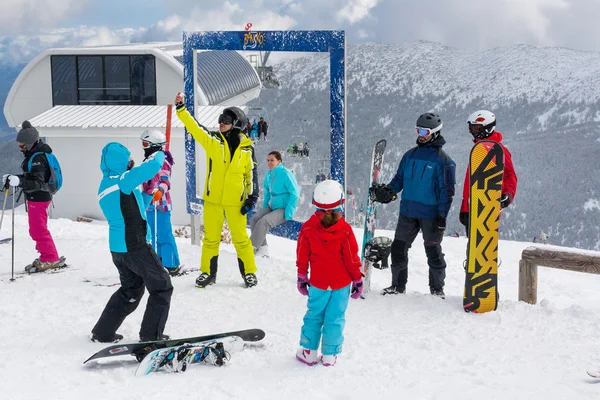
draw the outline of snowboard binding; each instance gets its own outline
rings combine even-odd
[[[191,351],[191,344],[186,346],[182,346],[174,350],[166,356],[159,366],[159,368],[165,367],[172,372],[185,372],[188,364],[187,359]]]
[[[218,366],[223,366],[230,358],[230,354],[226,351],[222,342],[218,342],[213,344],[206,346],[201,353],[194,354],[198,361],[193,362],[202,362]]]
[[[230,354],[226,351],[222,342],[215,342],[199,348],[193,344],[184,345],[172,350],[162,361],[157,369],[165,367],[170,372],[185,372],[189,364],[205,363],[210,365],[223,366],[230,358]]]
[[[381,270],[389,268],[388,259],[390,255],[391,251],[391,247],[392,239],[385,237],[377,237],[370,240],[365,247],[364,258],[373,263],[373,267]]]

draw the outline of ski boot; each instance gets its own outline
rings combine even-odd
[[[170,336],[165,334],[162,334],[157,337],[144,337],[140,336],[140,342],[148,342],[157,341],[170,340]]]
[[[431,295],[439,297],[443,299],[445,299],[445,294],[443,290],[443,288],[438,289],[431,287],[430,290]]]
[[[255,286],[258,284],[258,280],[255,274],[251,273],[249,274],[244,275],[244,281],[247,288],[250,288]]]
[[[392,286],[386,288],[381,291],[381,294],[384,295],[389,295],[404,294],[406,289],[404,287],[392,285]]]
[[[30,274],[35,273],[56,269],[65,268],[66,266],[65,262],[66,258],[61,256],[58,261],[52,262],[41,262],[39,258],[35,259],[32,264],[25,267],[25,271]]]
[[[212,285],[216,283],[216,274],[213,274],[201,273],[199,277],[196,280],[196,287],[200,288],[204,288],[209,285]]]
[[[321,361],[323,365],[327,367],[335,365],[337,360],[337,355],[322,355],[321,357]]]
[[[317,352],[316,350],[310,350],[303,347],[300,347],[297,351],[296,355],[296,359],[310,366],[316,365],[318,361]]]
[[[121,335],[116,333],[111,336],[103,337],[97,336],[96,334],[92,334],[91,341],[95,342],[104,343],[116,343],[123,339],[123,335]]]

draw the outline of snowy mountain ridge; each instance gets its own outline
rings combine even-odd
[[[491,109],[496,115],[503,142],[511,152],[519,180],[515,202],[503,212],[500,237],[513,240],[532,240],[543,231],[549,234],[551,243],[600,250],[600,210],[586,206],[600,200],[596,171],[600,168],[600,53],[575,51],[562,48],[540,48],[522,45],[477,52],[454,49],[437,43],[421,41],[398,45],[376,44],[371,43],[347,46],[347,82],[346,137],[347,141],[346,178],[348,187],[354,190],[359,208],[364,201],[368,179],[367,165],[375,142],[383,138],[388,140],[382,180],[389,182],[395,173],[402,154],[415,145],[415,121],[420,114],[430,111],[438,113],[443,121],[444,149],[456,163],[456,193],[448,221],[449,230],[465,231],[458,221],[458,209],[462,196],[462,184],[472,143],[466,122],[468,115],[479,109]],[[256,104],[265,109],[270,126],[269,143],[257,145],[258,161],[266,159],[266,152],[275,148],[285,149],[294,142],[310,142],[311,161],[289,158],[283,161],[298,174],[299,181],[314,182],[317,171],[329,168],[329,55],[321,53],[286,61],[273,67],[282,84],[279,89],[264,90]],[[381,208],[381,228],[394,229],[398,211],[397,202]],[[300,201],[298,219],[306,218],[310,203],[310,194]],[[264,167],[259,164],[259,172],[264,175]]]
[[[347,72],[348,98],[358,101],[374,95],[393,95],[415,97],[435,97],[436,101],[432,108],[443,109],[449,104],[461,108],[483,101],[491,108],[508,107],[520,102],[537,103],[546,103],[547,109],[537,117],[538,127],[532,120],[530,125],[522,126],[521,131],[552,128],[552,118],[570,125],[587,122],[600,122],[600,116],[596,106],[600,98],[600,53],[578,51],[562,48],[548,48],[520,45],[477,52],[462,50],[427,41],[419,41],[399,45],[368,43],[348,47],[348,67]],[[294,78],[285,83],[291,89],[328,85],[328,75],[323,73],[328,67],[328,59],[324,57],[309,57],[281,64],[278,73],[285,76],[294,71]],[[313,82],[318,76],[318,84]]]

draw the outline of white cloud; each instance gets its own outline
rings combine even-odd
[[[134,36],[145,29],[130,29],[112,30],[105,27],[89,27],[83,26],[78,28],[64,29],[47,31],[34,36],[22,35],[11,37],[0,37],[0,62],[8,63],[27,62],[39,54],[41,50],[56,47],[70,47],[93,46],[121,44],[129,43]]]
[[[351,24],[354,24],[360,21],[369,16],[370,10],[378,4],[378,0],[352,0],[337,13],[338,20],[342,21],[347,21]]]
[[[0,40],[0,60],[27,60],[45,47],[74,45],[123,43],[127,41],[152,41],[181,40],[182,31],[211,30],[243,30],[250,21],[253,30],[277,30],[344,29],[349,44],[367,40],[386,43],[399,43],[417,40],[428,40],[463,49],[478,50],[508,46],[518,43],[541,46],[560,46],[583,50],[600,51],[600,26],[596,22],[596,15],[600,15],[600,0],[451,0],[387,0],[229,0],[221,3],[210,0],[196,0],[191,7],[188,0],[172,0],[162,3],[166,11],[163,17],[149,21],[144,28],[113,30],[105,27],[109,24],[102,20],[94,27],[59,29],[66,17],[82,10],[88,0],[5,0],[9,5],[0,17]],[[128,8],[125,1],[117,13],[137,12]]]
[[[21,33],[24,32],[35,32],[41,29],[53,28],[58,26],[72,15],[85,8],[88,4],[88,0],[2,0],[2,12],[0,12],[0,34],[7,34],[13,32]]]
[[[122,34],[118,34],[118,33],[105,27],[101,27],[95,30],[94,35],[93,35],[82,40],[81,45],[85,47],[94,46],[98,46],[115,45],[127,43],[129,42],[127,35]]]
[[[252,25],[252,30],[286,30],[293,29],[296,24],[294,19],[285,15],[280,15],[270,10],[258,9],[244,9],[236,4],[225,2],[218,8],[210,10],[205,8],[197,7],[189,11],[185,16],[177,15],[172,15],[152,25],[145,31],[141,31],[134,37],[134,41],[142,41],[181,40],[183,31],[238,30],[243,30],[249,21]]]

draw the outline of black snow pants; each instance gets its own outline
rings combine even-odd
[[[446,265],[442,251],[441,244],[443,237],[444,231],[438,229],[434,219],[427,219],[411,218],[400,215],[398,221],[392,246],[391,255],[392,286],[397,286],[405,289],[408,278],[408,252],[419,231],[421,231],[424,239],[424,245],[429,267],[429,283],[430,289],[443,289],[445,278],[445,271]]]
[[[119,272],[120,276],[121,287],[111,296],[92,332],[97,337],[112,337],[128,315],[136,310],[144,294],[144,288],[148,288],[149,296],[139,334],[141,340],[158,340],[163,333],[168,316],[173,288],[170,277],[155,252],[149,244],[139,250],[122,253],[112,252],[113,261]]]

